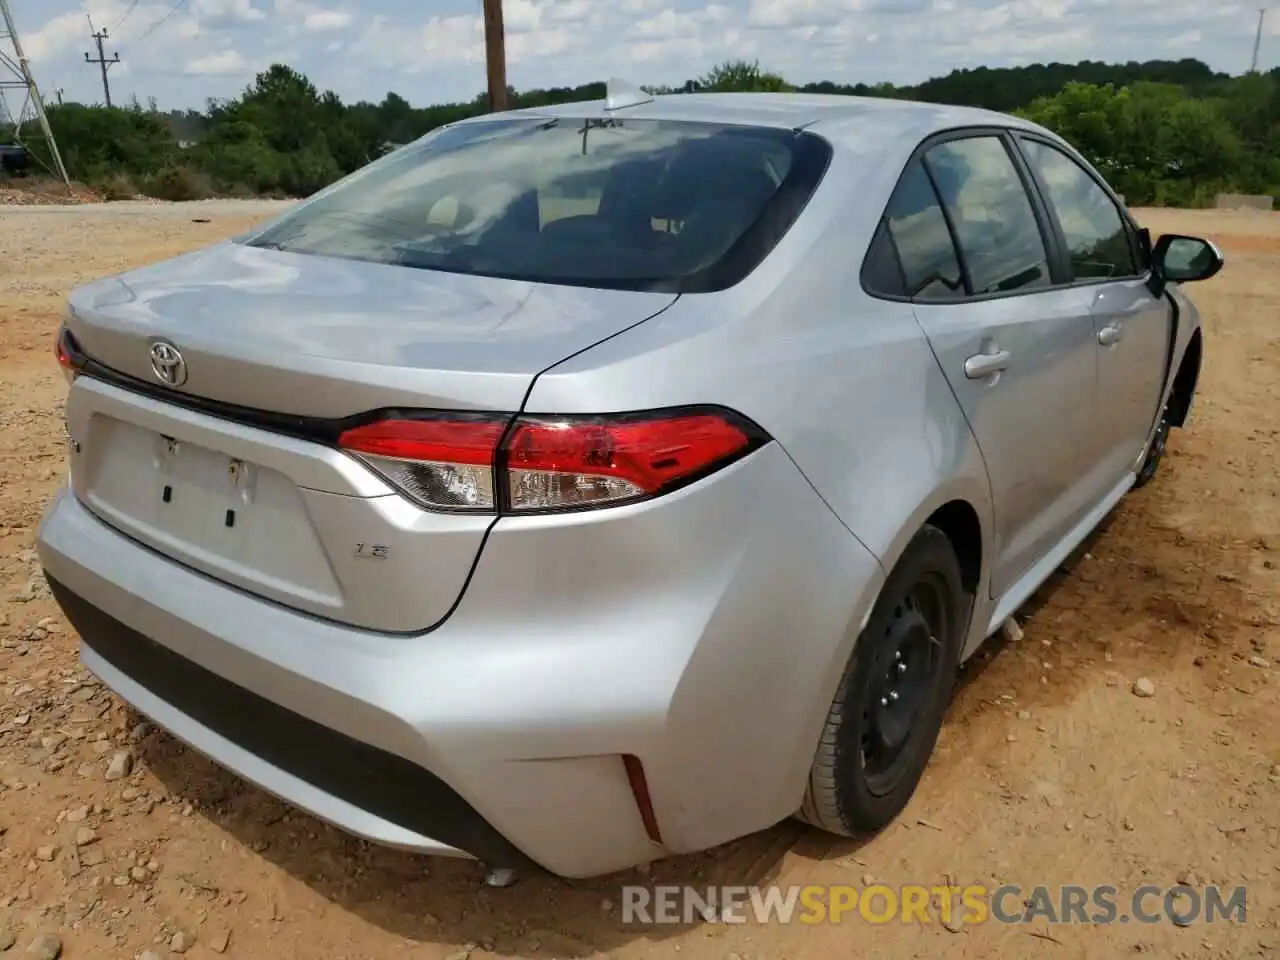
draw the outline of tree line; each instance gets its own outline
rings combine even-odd
[[[647,88],[656,93],[711,91],[792,91],[910,99],[979,107],[1020,114],[1064,135],[1092,160],[1132,205],[1204,206],[1221,191],[1280,194],[1280,69],[1238,77],[1217,73],[1196,59],[1120,64],[1091,62],[957,70],[914,86],[812,83],[797,86],[749,61],[728,62],[678,87]],[[161,112],[152,104],[110,108],[71,102],[49,108],[48,115],[70,175],[112,198],[142,194],[179,201],[213,195],[305,197],[390,150],[443,125],[486,112],[485,95],[466,102],[417,107],[391,92],[380,102],[345,103],[332,91],[322,92],[302,74],[285,65],[273,65],[234,99],[210,102],[205,111]],[[509,92],[513,108],[603,98],[603,82],[579,86]]]

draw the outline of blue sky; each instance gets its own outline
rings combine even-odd
[[[570,85],[619,75],[636,83],[679,83],[728,58],[751,58],[797,82],[814,80],[914,82],[961,66],[1008,65],[1037,61],[1093,59],[1113,61],[1198,57],[1218,69],[1237,74],[1248,68],[1260,0],[1240,3],[1223,0],[714,0],[505,0],[510,83],[518,87]],[[234,96],[269,62],[285,61],[346,100],[379,99],[391,89],[417,104],[470,98],[485,88],[480,0],[108,0],[10,0],[19,30],[47,99],[60,87],[66,98],[98,103],[103,96],[97,68],[83,62],[90,45],[89,22],[109,29],[108,54],[118,51],[122,62],[110,69],[114,99],[154,97],[162,107],[202,107],[207,98]],[[1280,62],[1280,11],[1271,13],[1259,65],[1267,69]]]

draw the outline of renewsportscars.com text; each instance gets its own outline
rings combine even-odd
[[[1013,924],[1039,922],[1054,924],[1170,923],[1181,926],[1224,921],[1243,923],[1246,918],[1246,887],[1233,888],[1143,885],[1126,894],[1114,886],[1016,886],[875,885],[866,887],[813,885],[782,887],[729,886],[702,888],[675,886],[627,886],[622,889],[622,922],[644,924],[689,924],[693,922],[811,924],[854,922],[867,923]]]

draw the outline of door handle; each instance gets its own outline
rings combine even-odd
[[[977,354],[966,359],[964,367],[966,377],[970,379],[983,379],[1006,369],[1009,363],[1011,355],[1006,349],[992,353]]]
[[[1123,328],[1118,324],[1111,324],[1104,327],[1098,332],[1097,337],[1099,344],[1106,346],[1111,346],[1123,339]]]

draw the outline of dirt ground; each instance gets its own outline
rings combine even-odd
[[[817,960],[858,955],[964,958],[1280,957],[1280,673],[1280,442],[1280,215],[1147,211],[1139,214],[1154,230],[1205,234],[1219,241],[1230,262],[1220,277],[1192,291],[1206,317],[1207,363],[1191,429],[1176,432],[1158,481],[1127,498],[1105,527],[1021,614],[1024,637],[992,647],[969,667],[927,777],[906,815],[877,838],[841,843],[791,823],[702,855],[655,864],[651,871],[574,884],[533,875],[508,890],[485,889],[473,862],[427,860],[368,846],[287,808],[133,718],[79,666],[74,637],[43,586],[32,547],[38,518],[65,471],[59,408],[65,388],[50,351],[64,296],[78,282],[184,251],[246,228],[268,208],[222,204],[181,207],[154,204],[74,210],[0,208],[0,942],[18,953],[43,934],[57,938],[68,958],[192,956],[484,960],[491,957],[683,957],[687,960]],[[1244,924],[980,925],[905,924],[636,926],[623,923],[619,908],[623,883],[745,884],[772,880],[784,884],[1115,885],[1124,898],[1143,884],[1247,886],[1247,920]],[[125,747],[138,756],[131,776],[108,781],[108,762]],[[1139,677],[1152,681],[1154,696],[1132,692]]]

